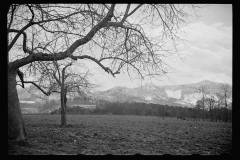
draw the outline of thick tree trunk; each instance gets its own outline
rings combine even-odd
[[[8,139],[15,140],[24,140],[27,134],[26,133],[24,125],[20,108],[20,104],[17,91],[16,84],[16,75],[17,71],[15,70],[13,71],[8,71]]]

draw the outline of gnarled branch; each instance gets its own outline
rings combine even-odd
[[[112,76],[115,77],[115,74],[119,74],[121,72],[118,71],[114,72],[110,69],[109,68],[104,66],[101,62],[101,60],[98,60],[92,57],[87,55],[79,56],[75,56],[71,55],[70,58],[74,59],[72,60],[83,59],[89,59],[95,62],[96,63],[103,69],[108,73],[111,73]]]

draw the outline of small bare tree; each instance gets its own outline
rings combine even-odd
[[[38,86],[41,86],[41,88],[45,88],[45,90],[48,90],[47,95],[49,95],[52,93],[58,93],[60,94],[61,106],[61,125],[63,126],[67,125],[66,114],[67,95],[74,97],[86,96],[90,94],[94,89],[97,86],[91,83],[89,79],[90,73],[88,69],[88,71],[84,73],[80,73],[77,69],[75,63],[75,69],[72,69],[74,61],[67,62],[60,64],[56,61],[51,62],[47,63],[42,63],[42,65],[40,69],[42,73],[43,74],[40,74]],[[80,67],[83,68],[83,66]]]

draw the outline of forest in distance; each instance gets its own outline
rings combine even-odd
[[[217,107],[210,109],[208,108],[203,111],[201,105],[200,106],[201,101],[198,101],[196,106],[192,108],[187,107],[175,106],[163,105],[159,104],[132,102],[110,102],[102,100],[98,101],[97,105],[94,105],[94,103],[83,101],[79,98],[74,98],[76,99],[69,100],[66,109],[66,114],[92,115],[96,114],[97,115],[107,115],[105,114],[114,115],[141,115],[148,116],[171,117],[178,117],[183,119],[194,120],[203,120],[212,121],[219,122],[217,121],[226,122],[232,122],[232,112],[231,108]],[[57,101],[52,100],[47,102],[42,106],[41,110],[45,110],[54,106],[58,105]],[[61,108],[60,108],[53,110],[48,114],[61,114]],[[89,108],[86,106],[94,106],[94,107]],[[85,105],[86,107],[81,107],[81,105]],[[73,104],[80,104],[78,105],[71,105]]]

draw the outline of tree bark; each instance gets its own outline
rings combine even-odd
[[[62,126],[66,126],[67,123],[65,122],[67,121],[66,118],[66,102],[65,104],[66,101],[65,100],[66,94],[63,90],[61,93],[61,124]]]
[[[18,95],[16,85],[16,80],[17,70],[8,70],[8,139],[15,140],[24,140],[27,134],[26,133],[25,128],[22,117]]]

